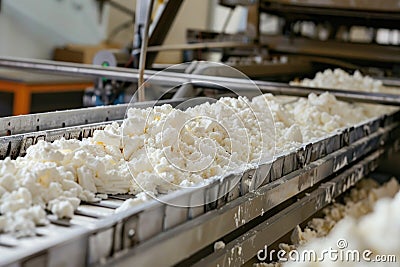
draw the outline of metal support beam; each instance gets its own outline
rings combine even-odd
[[[157,21],[153,22],[154,27],[152,28],[148,42],[148,46],[157,46],[163,44],[164,41],[180,8],[184,0],[168,0],[165,4],[164,8],[162,12]],[[141,20],[138,16],[141,14],[138,14],[136,21],[137,27],[135,31],[135,38],[140,38],[135,40],[134,48],[140,48],[141,40],[140,36],[144,34],[138,35],[142,26],[140,26]],[[152,65],[159,51],[155,51],[147,54],[146,67],[147,68]],[[143,8],[138,9],[139,13],[143,13],[146,9],[143,5]],[[134,53],[133,56],[137,56]]]
[[[169,0],[165,5],[164,9],[158,20],[155,25],[150,35],[148,45],[151,46],[162,45],[175,19],[182,4],[184,0]],[[159,52],[153,52],[148,54],[147,59],[146,68],[149,68],[153,63],[158,53]]]
[[[251,39],[252,37],[257,44],[259,42],[260,34],[260,4],[258,1],[252,5],[248,7],[247,29],[247,31],[250,35]]]
[[[225,90],[228,88],[237,92],[254,92],[271,93],[277,95],[289,95],[306,97],[311,93],[320,94],[327,92],[331,93],[341,100],[400,106],[400,95],[372,93],[325,88],[319,88],[292,86],[282,83],[259,81],[253,81],[254,84],[250,83],[248,79],[222,77],[166,72],[159,73],[155,71],[145,70],[144,80],[151,79],[150,83],[166,86],[175,86],[190,83],[195,87],[206,88],[210,88],[218,90]],[[115,80],[137,82],[139,74],[137,69],[131,69],[111,67],[106,68],[89,65],[59,62],[44,60],[20,59],[0,57],[0,67],[5,67],[61,74],[98,78],[104,77]]]
[[[149,31],[150,27],[153,8],[155,0],[150,0],[150,2],[148,6],[147,6],[145,22],[144,27],[143,37],[142,39],[140,56],[139,63],[139,69],[138,90],[138,101],[142,103],[145,99],[144,77],[144,73],[146,68],[146,61],[147,51],[149,36]]]
[[[105,1],[111,6],[128,15],[134,18],[135,16],[135,12],[132,10],[123,5],[115,1],[111,0],[99,0],[101,1]]]

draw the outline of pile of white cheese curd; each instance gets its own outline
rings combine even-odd
[[[400,258],[400,215],[399,211],[400,207],[400,188],[398,182],[394,178],[381,188],[375,188],[369,191],[366,199],[357,199],[358,195],[350,196],[350,198],[356,197],[354,204],[352,199],[348,200],[348,204],[338,209],[331,207],[329,216],[343,216],[343,219],[338,220],[326,236],[324,234],[323,226],[329,219],[322,220],[321,223],[313,223],[312,226],[315,230],[308,229],[306,233],[298,230],[296,234],[298,243],[304,243],[296,249],[301,253],[304,251],[315,251],[316,255],[322,255],[323,251],[330,248],[336,250],[338,254],[342,252],[344,256],[355,252],[359,255],[354,258],[346,256],[341,259],[325,257],[324,260],[312,262],[312,266],[398,266],[398,261]],[[289,261],[282,266],[310,266],[311,262],[305,259],[297,261]],[[322,235],[318,237],[318,232]]]
[[[164,194],[181,188],[201,184],[210,178],[227,174],[270,159],[276,154],[300,147],[304,144],[331,134],[340,129],[395,110],[389,107],[375,107],[375,113],[364,105],[338,101],[329,92],[319,95],[311,94],[306,98],[277,97],[269,94],[259,96],[250,100],[244,97],[234,98],[223,97],[214,103],[205,103],[183,111],[166,105],[143,109],[132,108],[128,110],[126,118],[121,125],[113,123],[100,130],[95,131],[94,136],[81,140],[58,140],[51,143],[42,141],[28,148],[25,156],[12,160],[8,158],[0,161],[0,231],[12,233],[23,236],[35,234],[35,226],[48,224],[46,212],[50,212],[59,218],[71,218],[81,201],[93,202],[100,200],[99,196],[106,194],[128,193],[134,195],[132,199],[125,202],[118,211],[124,210],[132,206],[147,200],[149,195]]]
[[[350,247],[342,249],[357,249],[361,252],[368,249],[377,253],[387,254],[394,253],[399,257],[400,247],[400,243],[395,233],[388,239],[388,246],[379,240],[383,231],[398,231],[399,222],[388,222],[397,219],[396,215],[392,218],[388,210],[394,213],[399,213],[393,208],[400,205],[399,196],[400,184],[394,177],[382,185],[378,184],[374,179],[364,178],[346,194],[342,202],[334,203],[323,209],[324,216],[311,219],[303,230],[299,225],[293,231],[291,237],[291,244],[281,243],[278,248],[285,251],[283,259],[279,262],[255,264],[256,267],[308,266],[340,266],[350,264],[347,266],[364,266],[359,262],[347,262],[330,260],[329,256],[324,259],[321,257],[323,250],[331,248],[340,250],[337,245],[338,241],[344,239]],[[301,252],[306,250],[310,251],[314,251],[320,260],[316,259],[308,259],[296,258]],[[377,242],[371,242],[373,238],[377,238]],[[377,216],[382,216],[379,220],[375,220]],[[365,260],[361,263],[366,264]]]
[[[376,80],[371,77],[367,75],[362,75],[360,71],[356,70],[353,74],[350,74],[345,71],[338,68],[333,70],[331,69],[327,69],[322,72],[318,72],[313,79],[306,78],[300,81],[294,81],[290,82],[290,85],[303,86],[307,87],[322,88],[338,89],[354,91],[360,91],[376,93],[400,94],[400,88],[390,87],[384,86],[381,80]]]

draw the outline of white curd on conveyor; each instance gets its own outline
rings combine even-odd
[[[398,235],[399,223],[389,223],[389,221],[398,220],[395,214],[393,217],[390,213],[399,213],[393,208],[389,213],[387,208],[400,205],[400,185],[397,180],[393,178],[383,185],[379,185],[374,179],[363,178],[344,198],[343,203],[334,203],[323,209],[323,217],[319,217],[311,219],[303,230],[299,225],[292,232],[290,244],[283,243],[279,244],[279,248],[285,252],[283,257],[278,262],[266,263],[260,263],[253,265],[256,267],[279,267],[288,266],[292,267],[303,266],[363,266],[369,263],[363,261],[359,262],[353,261],[331,260],[328,255],[324,258],[321,256],[324,250],[339,250],[337,242],[344,239],[348,247],[342,249],[358,249],[361,253],[365,250],[370,250],[377,254],[390,254],[400,256]],[[307,251],[311,251],[317,255],[317,259],[301,258],[297,259],[292,255],[302,255],[301,253]],[[371,262],[370,265],[375,267],[376,262]]]
[[[113,123],[100,130],[95,131],[94,137],[81,140],[57,140],[52,143],[41,141],[27,149],[27,155],[13,160],[7,159],[0,161],[0,231],[16,233],[20,235],[33,235],[35,226],[48,223],[45,210],[54,214],[59,218],[71,218],[81,201],[95,202],[100,200],[95,194],[106,194],[129,193],[137,196],[121,207],[118,212],[147,200],[143,194],[149,193],[155,195],[172,191],[201,183],[211,177],[220,175],[271,159],[275,154],[299,147],[303,144],[333,133],[339,129],[363,122],[371,118],[394,110],[393,108],[360,104],[352,104],[339,101],[332,95],[325,93],[319,96],[311,94],[307,98],[277,97],[270,94],[256,97],[251,100],[243,97],[235,98],[222,98],[215,103],[206,103],[182,111],[167,105],[144,109],[129,109],[127,115],[121,126],[117,123]],[[378,88],[375,81],[365,78],[361,84],[371,83],[371,87]]]
[[[307,251],[315,251],[319,256],[326,249],[333,248],[340,252],[341,251],[353,253],[359,253],[359,259],[348,258],[344,257],[344,260],[332,260],[328,257],[320,261],[311,262],[306,260],[294,261],[290,261],[282,266],[294,267],[307,266],[339,266],[397,266],[400,259],[400,197],[399,186],[397,181],[392,180],[387,186],[377,190],[372,198],[379,198],[372,207],[368,206],[367,209],[371,209],[371,212],[364,216],[358,217],[359,213],[358,211],[355,217],[350,215],[345,217],[336,224],[327,236],[319,238],[313,238],[304,245],[298,248],[298,252]],[[364,200],[361,205],[367,204]],[[390,255],[391,261],[388,261]],[[357,209],[363,208],[359,206]]]

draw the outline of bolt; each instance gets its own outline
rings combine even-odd
[[[135,230],[134,229],[130,229],[128,232],[128,235],[131,239],[135,234]]]

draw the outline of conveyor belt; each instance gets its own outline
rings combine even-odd
[[[244,227],[269,210],[310,188],[353,163],[371,153],[377,156],[368,158],[366,165],[370,166],[382,152],[382,145],[393,142],[399,138],[399,120],[400,113],[396,112],[343,130],[293,151],[278,155],[275,160],[249,169],[245,171],[211,179],[205,187],[182,190],[161,197],[164,202],[171,203],[189,204],[187,208],[179,208],[154,201],[148,201],[120,214],[114,214],[113,210],[131,196],[121,195],[113,196],[96,204],[82,203],[76,212],[76,216],[71,220],[58,220],[49,215],[51,224],[37,229],[38,236],[31,238],[16,239],[4,233],[0,237],[0,255],[4,255],[0,260],[0,265],[9,264],[16,262],[30,264],[42,263],[49,266],[61,265],[70,266],[86,265],[116,264],[129,260],[130,264],[150,264],[160,260],[154,257],[154,253],[163,254],[163,265],[171,265],[180,262],[239,227]],[[80,138],[91,134],[96,127],[103,127],[104,123],[50,130],[0,137],[0,146],[2,154],[8,151],[10,146],[15,148],[11,154],[15,156],[22,155],[28,146],[41,139],[50,141],[61,137],[63,132],[66,138]],[[200,201],[206,202],[207,199],[218,199],[206,205],[191,208],[190,204]]]
[[[144,108],[162,105],[167,103],[175,107],[177,105],[186,99],[175,99],[173,100],[166,100],[150,101],[138,103],[114,105],[110,106],[103,106],[51,112],[26,115],[7,117],[0,117],[0,137],[47,130],[54,129],[61,129],[67,127],[79,126],[97,123],[106,123],[109,121],[123,120],[128,108]]]

